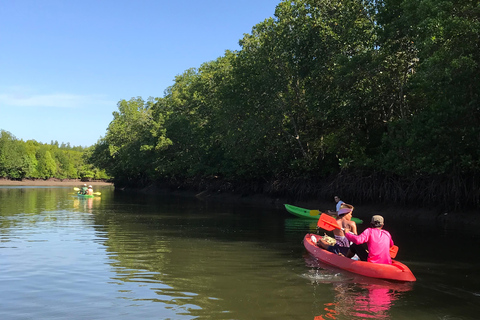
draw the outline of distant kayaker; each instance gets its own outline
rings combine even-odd
[[[350,243],[345,236],[345,232],[353,232],[351,233],[357,235],[357,230],[355,222],[351,221],[352,216],[353,206],[350,208],[342,208],[338,210],[338,216],[336,219],[338,225],[341,229],[334,229],[333,232],[336,241],[335,245],[331,246],[325,241],[321,239],[317,242],[317,245],[331,252],[350,258],[354,256],[354,253],[350,249]]]
[[[338,217],[338,213],[341,208],[341,205],[345,203],[340,199],[340,197],[336,195],[335,194],[334,199],[336,203],[336,210],[334,211],[330,210],[326,211],[331,215],[337,215]]]
[[[391,264],[392,262],[389,250],[394,244],[390,234],[388,231],[382,229],[384,225],[384,218],[379,215],[374,215],[371,220],[371,227],[366,229],[359,235],[350,232],[346,232],[345,237],[350,241],[357,245],[367,243],[368,249],[368,256],[367,261],[374,263],[385,264]]]
[[[80,193],[82,194],[86,194],[88,189],[87,184],[84,184],[82,188],[81,189]]]
[[[88,195],[93,195],[93,189],[91,185],[89,185],[87,190],[86,193]]]

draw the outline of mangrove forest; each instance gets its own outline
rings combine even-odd
[[[161,97],[144,100],[140,97],[120,101],[105,135],[94,147],[91,161],[114,177],[117,186],[143,187],[153,185],[248,194],[257,193],[298,198],[331,198],[335,192],[355,202],[383,202],[434,206],[442,210],[464,207],[477,208],[480,203],[480,19],[479,1],[386,0],[382,1],[336,0],[297,0],[279,2],[274,17],[257,24],[239,42],[242,48],[179,74]]]
[[[4,130],[0,130],[0,178],[4,178],[12,180],[35,179],[80,179],[84,181],[95,180],[106,180],[109,178],[105,171],[96,167],[89,162],[90,154],[92,147],[88,148],[84,148],[79,146],[72,146],[68,143],[63,143],[59,144],[58,141],[53,141],[49,144],[41,143],[34,140],[29,140],[25,141],[17,139],[12,133]]]
[[[239,40],[240,48],[178,74],[161,97],[135,98],[120,100],[105,134],[89,152],[88,161],[114,178],[116,187],[142,188],[150,186],[238,193],[244,195],[255,194],[298,199],[330,199],[335,193],[354,203],[385,203],[410,204],[448,210],[480,207],[480,6],[478,1],[464,0],[292,0],[279,2],[273,16],[257,24]],[[44,153],[55,146],[38,146],[37,155]]]

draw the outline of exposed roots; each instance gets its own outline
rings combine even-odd
[[[330,200],[333,195],[337,194],[353,203],[362,204],[379,204],[414,205],[418,207],[427,207],[441,211],[446,210],[471,209],[480,208],[480,177],[476,176],[461,177],[457,176],[444,177],[446,176],[418,178],[404,178],[373,173],[362,175],[341,173],[335,176],[319,180],[296,178],[284,178],[271,180],[229,181],[218,178],[203,178],[173,179],[158,181],[154,185],[177,190],[207,191],[211,193],[232,193],[246,196],[259,194],[268,196],[307,201],[323,199]]]

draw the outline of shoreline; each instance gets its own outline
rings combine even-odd
[[[99,181],[82,181],[79,179],[57,179],[55,178],[43,180],[44,179],[31,179],[15,180],[11,180],[3,178],[0,178],[0,186],[76,186],[85,184],[95,186],[113,186],[113,182]]]
[[[443,230],[443,233],[468,232],[476,235],[480,234],[480,215],[476,210],[470,211],[461,211],[439,212],[438,209],[425,207],[403,206],[375,204],[365,204],[354,205],[355,209],[355,216],[368,222],[372,215],[376,214],[380,214],[391,223],[403,224],[406,227],[415,225],[423,227],[426,229],[435,228],[438,230]],[[275,197],[259,194],[242,195],[225,192],[213,192],[206,190],[202,191],[173,189],[169,188],[150,187],[142,188],[143,189],[127,188],[118,189],[119,192],[125,191],[131,193],[138,193],[152,196],[163,195],[172,195],[193,198],[203,202],[228,203],[236,203],[246,205],[252,205],[257,207],[274,208],[285,211],[284,204],[289,204],[310,209],[318,209],[322,211],[329,209],[334,209],[335,204],[332,198],[331,202],[313,199],[307,200],[302,200],[284,197]]]
[[[418,208],[364,204],[355,206],[356,216],[361,218],[366,221],[369,219],[372,214],[381,214],[387,219],[398,222],[404,221],[408,221],[408,224],[413,224],[425,226],[437,226],[451,231],[456,230],[460,230],[473,233],[478,235],[480,228],[480,215],[476,212],[440,212],[426,208]],[[289,198],[273,197],[258,194],[242,195],[220,192],[218,193],[206,191],[201,192],[190,190],[174,190],[167,188],[148,187],[141,189],[132,189],[128,188],[128,192],[145,194],[153,196],[158,195],[172,195],[196,198],[200,201],[209,202],[224,202],[245,204],[264,207],[283,209],[283,205],[287,203],[297,206],[314,209],[328,209],[334,206],[334,202],[326,202],[315,200],[297,200]],[[85,184],[95,186],[114,186],[113,182],[99,181],[82,181],[79,179],[26,179],[19,181],[0,178],[0,187],[5,186],[78,186]],[[116,190],[119,191],[124,191],[124,187]]]

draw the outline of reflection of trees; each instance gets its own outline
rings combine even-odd
[[[0,187],[0,214],[4,216],[9,215],[14,215],[19,213],[32,214],[38,213],[44,211],[54,211],[59,209],[59,202],[73,199],[72,195],[67,194],[64,189],[43,187]]]
[[[5,188],[0,188],[0,215],[4,218],[0,220],[0,226],[3,233],[10,228],[20,224],[24,224],[26,223],[33,224],[37,223],[37,214],[44,211],[54,211],[58,209],[58,202],[61,197],[66,197],[57,191],[59,190],[43,188],[27,188],[9,187]],[[56,216],[46,213],[42,215],[42,220],[54,220]],[[17,214],[22,214],[21,218],[16,218]]]
[[[39,222],[39,218],[43,222],[56,220],[58,215],[58,210],[66,209],[87,212],[91,212],[97,203],[97,199],[80,199],[73,194],[68,190],[61,188],[37,187],[0,187],[0,216],[4,217],[0,221],[0,229],[4,232],[10,228],[22,224],[28,224],[33,225]],[[86,200],[95,200],[90,202]]]
[[[188,309],[187,314],[198,317],[209,315],[213,319],[252,319],[260,313],[274,317],[283,317],[288,314],[295,316],[301,304],[296,303],[292,306],[292,294],[296,297],[305,296],[304,290],[299,286],[285,287],[285,279],[298,280],[299,276],[287,268],[288,262],[283,257],[279,257],[277,251],[262,247],[253,241],[248,241],[248,229],[233,216],[209,217],[198,214],[185,219],[164,215],[150,215],[120,214],[112,215],[95,215],[96,225],[102,225],[107,237],[105,244],[110,255],[110,264],[115,267],[116,275],[114,279],[120,290],[132,289],[132,285],[151,287],[150,295],[143,294],[142,300],[160,301],[178,309]],[[131,210],[141,211],[148,208],[131,207]],[[301,299],[305,307],[307,307],[306,300]],[[269,303],[263,302],[267,296]]]
[[[316,301],[301,275],[305,268],[301,258],[302,246],[298,237],[301,226],[290,226],[281,219],[273,219],[267,214],[250,213],[244,208],[235,208],[238,212],[212,207],[204,208],[195,201],[192,205],[183,199],[180,203],[148,202],[142,198],[128,199],[123,194],[112,202],[112,194],[103,191],[101,200],[79,199],[73,195],[68,195],[69,191],[56,188],[0,189],[0,199],[1,227],[8,230],[10,222],[18,231],[28,223],[27,227],[64,228],[74,224],[72,229],[66,230],[75,240],[74,244],[95,242],[99,246],[89,253],[99,256],[99,261],[105,264],[86,270],[93,279],[103,279],[96,286],[115,290],[109,299],[124,299],[133,305],[154,309],[168,309],[178,316],[218,319],[259,319],[300,319],[312,317],[325,307],[354,316],[351,309],[342,311],[343,300],[338,297],[344,288],[339,284],[329,284],[317,290],[322,298],[320,309],[312,310],[312,300]],[[362,301],[355,302],[362,292],[366,294],[368,288],[352,287],[348,300],[361,305]],[[76,235],[85,228],[89,231],[85,237]],[[93,214],[80,214],[87,211],[91,203]],[[60,219],[53,224],[44,219]],[[332,286],[336,286],[337,294],[333,294]],[[96,288],[92,282],[91,289]],[[298,254],[290,250],[298,250]]]

